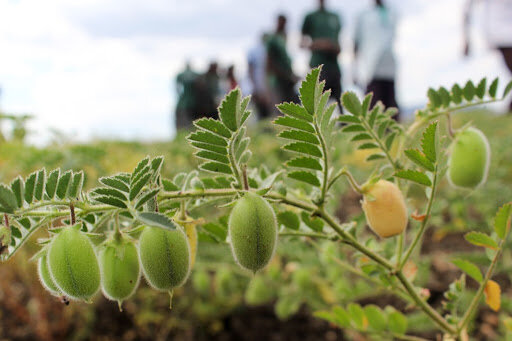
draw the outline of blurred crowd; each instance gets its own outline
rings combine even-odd
[[[373,92],[372,106],[379,100],[387,107],[398,107],[395,94],[396,60],[393,49],[396,34],[397,14],[382,0],[374,0],[371,6],[360,13],[357,18],[353,40],[353,53],[356,65],[355,83],[367,93]],[[293,72],[292,59],[287,47],[287,17],[280,13],[276,19],[274,31],[262,34],[258,42],[248,53],[247,59],[248,73],[253,104],[260,120],[277,115],[275,105],[282,102],[299,102],[297,84],[300,77]],[[310,52],[309,64],[311,68],[323,65],[320,78],[325,81],[325,90],[331,90],[331,100],[338,102],[339,112],[343,113],[340,98],[342,91],[342,74],[339,61],[341,52],[340,35],[344,26],[340,14],[330,10],[324,0],[317,0],[317,8],[304,16],[302,21],[300,47]],[[206,72],[200,73],[194,71],[188,62],[183,71],[176,77],[176,86],[178,99],[175,114],[177,129],[189,127],[193,120],[202,117],[216,117],[220,100],[226,93],[238,86],[233,64],[222,71],[216,62],[211,62]],[[497,42],[494,47],[501,51],[508,67],[512,72],[512,0],[468,0],[466,19],[474,1],[486,1],[489,12],[488,20],[493,28],[488,34],[489,40]],[[469,49],[469,39],[466,39],[466,54]],[[400,119],[400,110],[394,118]]]

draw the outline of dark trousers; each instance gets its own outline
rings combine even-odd
[[[341,80],[341,73],[339,69],[332,67],[330,68],[324,67],[321,72],[320,76],[320,80],[325,82],[325,90],[331,90],[331,97],[337,101],[339,101],[341,96],[342,91]]]
[[[373,107],[379,100],[383,103],[386,108],[390,107],[394,107],[398,108],[395,95],[395,80],[374,79],[367,85],[366,93],[373,92],[373,96],[371,106]],[[396,120],[399,120],[399,111],[393,118]]]

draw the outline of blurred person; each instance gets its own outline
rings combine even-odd
[[[235,76],[234,67],[234,65],[230,65],[227,70],[226,75],[226,79],[228,83],[228,91],[230,91],[238,87],[238,82]]]
[[[263,33],[257,45],[250,49],[247,59],[248,59],[248,73],[252,88],[252,101],[256,107],[260,119],[264,119],[270,117],[271,111],[271,102],[267,82],[267,51],[266,44],[269,38],[269,34]]]
[[[393,48],[395,38],[396,22],[397,20],[394,12],[380,0],[375,0],[373,7],[362,12],[358,18],[356,25],[356,31],[354,43],[354,52],[358,67],[358,82],[366,87],[366,93],[373,92],[373,96],[371,106],[375,105],[377,101],[381,101],[385,107],[398,107],[396,100],[395,91],[396,63]],[[399,112],[394,117],[397,121],[399,118]]]
[[[483,0],[485,3],[485,17],[484,21],[486,38],[489,45],[500,52],[509,71],[512,73],[512,0]],[[469,30],[470,22],[470,10],[475,1],[473,0],[469,0],[466,10],[464,24],[464,38],[465,42],[464,47],[464,54],[468,57],[470,48]],[[509,112],[512,112],[512,100],[509,105]]]
[[[196,92],[196,82],[198,78],[198,74],[192,70],[190,63],[187,62],[183,71],[177,75],[176,79],[177,103],[175,111],[175,119],[176,129],[183,129],[191,126],[194,119],[196,104],[198,100]]]
[[[197,104],[198,110],[196,118],[203,117],[217,118],[217,109],[221,96],[220,77],[218,71],[218,63],[214,61],[210,63],[206,72],[198,77],[197,86],[198,100]]]
[[[273,96],[273,104],[277,104],[283,102],[298,102],[298,96],[295,90],[295,85],[298,79],[294,73],[292,67],[292,62],[287,50],[286,44],[287,40],[286,29],[287,18],[282,14],[277,17],[277,24],[275,32],[269,36],[267,43],[267,69],[268,79]]]
[[[323,64],[322,72],[320,76],[321,80],[325,80],[325,88],[331,90],[331,97],[337,101],[341,109],[340,97],[342,92],[341,79],[341,72],[338,59],[341,49],[339,41],[339,37],[342,26],[342,22],[337,14],[326,9],[325,0],[318,0],[318,9],[306,15],[302,25],[302,38],[300,46],[311,51],[310,67],[313,68]]]

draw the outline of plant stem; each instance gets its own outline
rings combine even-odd
[[[430,217],[436,191],[437,187],[438,177],[438,166],[436,163],[434,170],[434,175],[431,190],[431,194],[427,206],[427,208],[424,220],[421,222],[421,226],[409,248],[407,250],[397,270],[402,270],[408,260],[417,245],[419,241],[422,237],[426,229],[426,227]]]
[[[479,287],[469,306],[458,325],[457,329],[459,333],[466,327],[474,311],[478,306],[480,300],[484,292],[487,283],[491,277],[494,270],[497,264],[497,260],[498,260],[501,254],[504,243],[504,239],[502,239],[499,244],[499,248],[493,258],[484,278]]]
[[[315,121],[314,127],[321,144],[322,151],[323,155],[323,160],[324,164],[323,167],[323,176],[321,192],[321,196],[319,202],[321,206],[324,203],[328,188],[328,180],[329,164],[329,160],[328,149],[326,145],[325,140],[322,133],[319,128],[317,123]]]
[[[384,286],[382,282],[375,278],[368,275],[359,269],[353,266],[349,263],[341,260],[331,255],[330,254],[330,258],[339,265],[339,266],[353,274],[360,277],[373,284],[380,286],[385,290],[390,292],[400,297],[405,301],[413,302],[409,296],[406,291],[400,288],[394,286],[392,287]],[[312,245],[320,252],[320,246],[316,242],[312,240],[307,241]]]
[[[69,205],[70,211],[71,225],[74,225],[76,223],[75,208],[73,202],[70,202]]]
[[[377,143],[379,147],[384,153],[389,162],[394,169],[397,170],[401,169],[397,161],[393,160],[393,159],[390,154],[388,149],[386,147],[382,142],[378,135],[374,132],[372,128],[365,119],[362,119],[361,121],[365,128],[368,133],[372,136],[373,140]]]
[[[197,190],[181,191],[163,192],[159,194],[159,199],[180,199],[188,198],[211,197],[226,197],[235,195],[241,191],[237,189],[228,188],[230,189],[201,189]]]
[[[249,191],[250,188],[249,185],[247,174],[247,166],[245,164],[242,166],[242,170],[243,186],[244,190]]]
[[[243,184],[243,180],[240,171],[236,162],[235,157],[234,145],[233,143],[236,138],[237,134],[236,134],[229,140],[228,149],[228,155],[229,161],[235,177],[237,181],[240,188],[242,188]]]
[[[334,229],[336,233],[342,237],[342,242],[352,246],[354,248],[367,256],[373,260],[387,269],[392,271],[393,266],[384,258],[378,254],[367,248],[363,245],[356,241],[354,237],[347,232],[336,222],[332,216],[327,213],[324,209],[319,209],[317,215],[325,221],[329,225]]]
[[[9,218],[8,217],[7,213],[4,213],[4,224],[6,228],[10,230]]]
[[[393,267],[387,260],[376,253],[368,249],[363,245],[356,241],[352,236],[342,229],[340,225],[328,214],[321,208],[318,212],[318,216],[322,218],[327,223],[343,238],[343,242],[350,245],[370,258],[390,271],[391,275],[396,277],[402,284],[404,288],[417,305],[442,329],[447,332],[454,334],[456,331],[442,316],[420,297],[413,286],[404,275],[401,270],[395,271]]]
[[[502,98],[489,99],[491,100],[482,101],[474,103],[469,103],[449,108],[445,110],[441,111],[436,111],[429,115],[416,120],[409,128],[405,134],[410,138],[414,137],[418,130],[420,130],[424,125],[428,124],[431,120],[443,115],[471,107],[486,104],[502,101]]]
[[[325,234],[319,233],[299,232],[280,232],[279,235],[281,237],[307,237],[323,239],[331,240],[335,240],[339,237],[337,235],[333,236],[332,236]]]
[[[349,183],[353,189],[355,191],[360,194],[363,194],[363,191],[361,187],[357,182],[353,176],[347,169],[344,168],[341,170],[332,178],[330,183],[328,187],[329,188],[334,184],[336,180],[342,176],[346,176]]]
[[[406,230],[404,228],[404,231],[400,234],[399,239],[397,244],[396,253],[396,266],[399,267],[401,263],[401,258],[403,250],[404,239],[405,233]]]
[[[411,283],[407,279],[404,275],[402,271],[399,271],[394,274],[402,284],[405,289],[409,295],[422,310],[440,327],[445,331],[451,334],[456,334],[456,329],[451,325],[434,309],[425,301],[420,297]]]
[[[410,335],[406,335],[393,333],[392,336],[393,338],[397,340],[408,341],[428,341],[428,339],[423,338],[415,336]]]

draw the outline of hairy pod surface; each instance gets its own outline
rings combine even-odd
[[[142,268],[146,279],[150,285],[156,289],[163,291],[169,291],[176,287],[181,286],[186,280],[190,271],[190,262],[191,258],[189,245],[185,233],[178,229],[172,231],[154,227],[146,227],[142,233],[139,240],[139,255]]]
[[[448,178],[451,184],[457,187],[470,188],[475,188],[485,182],[487,177],[490,161],[490,149],[488,141],[485,135],[478,129],[471,127],[461,132],[457,133],[452,145],[451,153],[448,165]]]
[[[277,242],[277,224],[274,211],[268,202],[260,196],[250,192],[245,194],[242,198],[238,200],[230,215],[228,226],[231,242],[232,252],[236,261],[242,267],[255,272],[265,267],[271,259],[274,253]]]
[[[98,290],[100,286],[100,273],[98,261],[92,245],[88,237],[79,230],[79,225],[66,227],[54,237],[49,247],[48,254],[48,266],[51,277],[56,285],[63,294],[73,299],[80,299],[88,301]]]
[[[101,273],[101,278],[102,292],[108,299],[117,301],[120,303],[130,297],[135,291],[138,286],[140,277],[140,269],[137,249],[133,242],[122,237],[121,239],[114,239],[106,243],[99,254],[99,258]]]
[[[393,183],[386,180],[380,180],[368,188],[363,198],[362,205],[368,224],[373,231],[381,237],[385,238],[394,236],[399,234],[407,227],[408,218],[407,209],[403,195],[397,186]]]
[[[61,294],[59,289],[54,282],[52,278],[48,268],[47,253],[46,253],[38,259],[38,264],[37,268],[38,272],[38,276],[42,285],[51,295],[56,296],[60,296]]]

